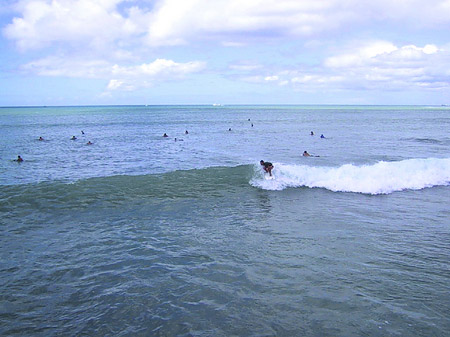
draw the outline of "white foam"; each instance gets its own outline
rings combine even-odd
[[[439,185],[450,185],[450,158],[439,159],[434,158],[426,159],[411,159],[394,162],[381,162],[371,165],[357,166],[350,164],[346,164],[339,167],[319,167],[300,165],[288,165],[280,163],[274,163],[276,179],[272,180],[265,180],[259,167],[255,165],[255,175],[249,183],[253,186],[269,190],[282,190],[289,187],[299,187],[322,188],[337,192],[353,192],[369,194],[386,194],[407,189],[416,190]]]

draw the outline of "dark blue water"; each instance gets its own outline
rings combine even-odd
[[[81,108],[0,109],[1,126],[0,215],[0,335],[9,336],[88,335],[153,336],[446,336],[450,330],[450,306],[449,137],[449,111],[441,108],[411,107],[89,107]],[[259,159],[273,161],[275,180],[265,180],[258,166]],[[304,149],[321,157],[302,158]],[[19,155],[25,159],[22,163],[11,161]]]

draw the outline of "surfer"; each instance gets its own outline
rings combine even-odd
[[[41,135],[38,140],[40,141],[44,141],[44,139]]]
[[[23,160],[19,154],[18,157],[15,161],[19,162],[23,162]]]
[[[163,136],[165,138],[167,138],[168,136],[165,132]]]
[[[272,163],[268,162],[263,162],[265,161],[261,160],[260,163],[263,167],[264,166],[263,168],[265,172],[269,173],[270,176],[272,176],[272,173],[271,172],[273,168],[274,168]]]
[[[88,145],[92,145],[94,144],[90,141],[89,141],[85,144]]]
[[[313,130],[312,132],[311,130],[310,135],[313,136],[314,134]]]
[[[304,157],[321,157],[318,155],[312,155],[310,154],[306,151],[304,151],[303,154]]]
[[[326,137],[322,134],[321,134],[320,138],[322,138],[322,139]]]
[[[74,136],[72,136],[71,140],[75,140],[78,139]]]

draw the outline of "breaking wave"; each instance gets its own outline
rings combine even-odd
[[[259,168],[250,182],[252,186],[268,190],[282,190],[286,188],[294,187],[324,188],[337,192],[352,192],[368,194],[387,194],[397,191],[408,190],[419,190],[425,188],[442,185],[446,186],[450,184],[450,158],[439,159],[434,158],[426,159],[411,159],[394,162],[387,162],[381,161],[372,165],[356,166],[352,164],[346,164],[339,167],[318,167],[302,165],[290,165],[279,163],[275,163],[274,175],[276,179],[270,180],[265,180]]]

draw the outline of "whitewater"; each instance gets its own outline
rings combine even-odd
[[[290,187],[324,188],[336,192],[353,192],[371,194],[386,194],[407,189],[417,190],[440,185],[447,187],[450,183],[450,158],[444,159],[428,158],[426,159],[410,159],[397,162],[386,162],[382,161],[372,165],[357,166],[352,164],[346,164],[339,167],[321,167],[301,165],[291,165],[276,163],[273,173],[276,179],[272,180],[263,179],[260,174],[256,174],[257,178],[251,180],[251,185],[269,190],[280,190]],[[257,171],[262,170],[256,166]]]

